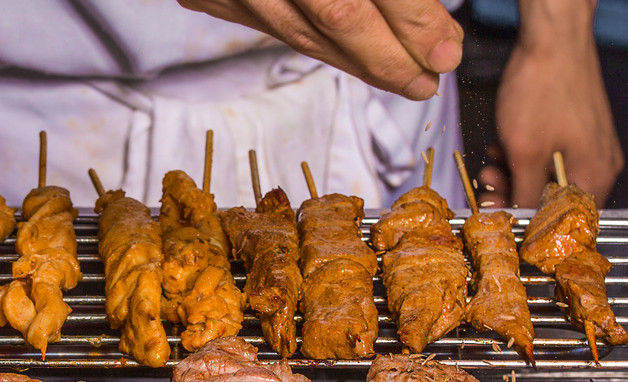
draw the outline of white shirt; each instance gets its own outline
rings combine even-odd
[[[205,131],[212,128],[215,137],[211,188],[220,207],[253,206],[247,150],[256,149],[263,193],[278,185],[286,191],[294,207],[309,197],[300,169],[301,160],[309,162],[320,194],[336,192],[361,196],[369,208],[387,207],[398,194],[420,184],[422,171],[421,151],[432,145],[436,151],[433,187],[447,198],[454,209],[463,207],[462,191],[452,157],[453,149],[461,149],[455,76],[451,74],[441,76],[440,96],[418,103],[373,88],[349,75],[300,54],[259,32],[182,8],[173,0],[101,1],[32,1],[0,3],[0,172],[3,176],[0,189],[10,205],[18,205],[37,181],[38,131],[48,131],[48,183],[68,187],[76,206],[92,206],[97,196],[87,176],[87,168],[96,169],[106,188],[120,188],[151,206],[158,206],[163,174],[171,169],[183,169],[200,183],[202,179]],[[424,131],[429,121],[433,128]]]

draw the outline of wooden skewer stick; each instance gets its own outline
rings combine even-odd
[[[423,186],[427,187],[429,188],[431,184],[431,181],[433,169],[434,155],[434,151],[433,147],[429,147],[427,150],[427,161],[425,161],[424,167],[423,182]]]
[[[210,194],[211,170],[213,158],[213,130],[207,130],[206,136],[205,157],[204,170],[203,185],[202,189],[205,193]]]
[[[97,192],[99,197],[105,194],[105,190],[95,170],[91,168],[87,171],[93,184]]]
[[[561,186],[567,186],[568,184],[563,159],[561,152],[558,151],[553,153],[553,158],[558,184]]]
[[[473,214],[479,213],[473,189],[462,157],[459,151],[457,149],[454,153],[454,158],[456,162],[458,170],[465,192],[468,204],[471,209]]]
[[[251,172],[251,176],[256,205],[259,205],[262,199],[260,183],[256,154],[255,150],[249,150],[249,160]]]
[[[301,164],[302,169],[308,188],[311,198],[318,198],[318,194],[316,188],[313,177],[310,170],[308,163],[304,160]]]
[[[38,187],[40,188],[45,187],[46,183],[47,161],[47,135],[45,131],[40,131],[39,135],[40,137],[40,143],[39,162]]]

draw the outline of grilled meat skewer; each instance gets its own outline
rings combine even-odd
[[[396,322],[401,340],[412,352],[420,353],[426,345],[438,339],[460,324],[463,315],[467,291],[466,286],[466,277],[468,270],[464,262],[461,240],[453,235],[448,220],[455,215],[448,207],[446,201],[430,188],[424,186],[416,188],[401,196],[392,206],[390,211],[384,215],[371,228],[372,243],[377,250],[388,251],[382,255],[383,272],[382,277],[388,298],[388,306]]]
[[[106,309],[107,317],[113,329],[122,328],[119,348],[122,352],[130,354],[142,364],[153,367],[161,367],[166,364],[171,350],[160,318],[162,289],[161,285],[163,277],[162,268],[163,255],[160,225],[151,219],[150,210],[137,200],[125,196],[122,190],[104,192],[96,202],[95,213],[101,213],[99,224],[99,254],[105,266],[105,279]]]
[[[255,211],[249,211],[242,207],[231,208],[221,214],[222,225],[230,240],[235,255],[242,258],[247,274],[247,278],[244,290],[247,294],[251,308],[258,313],[264,338],[268,345],[282,357],[290,357],[296,350],[296,326],[294,317],[301,294],[302,277],[297,264],[299,257],[299,241],[295,214],[286,195],[281,189],[277,188],[267,193],[256,207]]]
[[[3,315],[2,324],[7,321],[24,335],[26,342],[41,350],[44,358],[48,343],[60,341],[60,330],[71,310],[63,300],[62,290],[67,290],[75,287],[82,277],[77,256],[77,245],[73,222],[79,213],[72,205],[68,190],[54,186],[47,186],[31,190],[24,200],[22,208],[22,215],[25,221],[18,224],[16,243],[16,250],[21,257],[13,263],[13,276],[15,280],[3,288],[2,305]]]
[[[534,367],[533,345],[534,331],[527,302],[526,290],[519,277],[519,259],[512,229],[515,220],[512,215],[503,211],[491,213],[474,213],[465,222],[462,229],[463,239],[471,257],[473,267],[472,286],[477,292],[466,305],[465,318],[477,331],[493,330],[509,342],[512,337],[516,349],[521,354],[526,356]]]
[[[372,278],[377,270],[377,257],[366,243],[361,240],[360,225],[364,216],[362,199],[354,196],[349,197],[338,194],[332,194],[306,200],[299,209],[297,226],[301,237],[302,271],[305,280],[303,284],[303,297],[300,307],[304,317],[301,352],[307,357],[317,359],[337,358],[342,359],[351,359],[369,357],[375,354],[373,346],[378,334],[377,309],[373,301],[373,289]]]
[[[190,177],[182,171],[170,171],[164,176],[162,204],[159,219],[163,231],[164,251],[165,258],[163,264],[164,279],[162,284],[165,296],[162,308],[162,315],[173,322],[183,322],[187,329],[181,334],[182,346],[189,351],[196,351],[209,341],[219,337],[236,335],[242,326],[246,297],[236,286],[231,272],[228,257],[230,246],[227,236],[222,229],[213,195],[201,191]]]
[[[538,211],[531,220],[526,230],[520,253],[523,259],[536,266],[542,271],[554,275],[556,280],[556,301],[562,303],[561,308],[565,316],[574,326],[585,330],[594,359],[598,361],[596,338],[602,338],[612,345],[628,344],[628,332],[617,322],[608,302],[604,280],[612,265],[596,249],[596,239],[599,229],[599,216],[591,196],[574,185],[561,186],[551,182],[545,188]]]

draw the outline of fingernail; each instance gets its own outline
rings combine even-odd
[[[431,50],[428,55],[427,60],[431,70],[438,73],[445,73],[454,70],[459,64],[462,58],[462,45],[454,39],[448,39],[441,42]]]
[[[415,79],[403,88],[402,92],[404,97],[414,100],[424,100],[433,96],[436,92],[438,90],[439,78],[438,74],[428,72],[424,72],[416,77]]]

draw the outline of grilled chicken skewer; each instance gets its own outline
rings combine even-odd
[[[271,190],[262,198],[259,191],[259,180],[255,181],[256,167],[254,151],[250,157],[256,197],[259,201],[254,212],[241,207],[231,208],[221,214],[222,225],[232,244],[234,255],[242,258],[247,274],[247,278],[244,290],[248,295],[250,306],[258,315],[264,338],[267,344],[282,357],[289,357],[296,351],[296,326],[294,317],[301,294],[302,277],[297,264],[300,258],[299,243],[295,214],[285,193],[279,188]]]
[[[520,251],[521,258],[535,266],[545,273],[554,275],[556,280],[556,300],[565,316],[576,327],[585,331],[594,360],[599,362],[596,339],[600,338],[612,345],[628,344],[628,332],[617,322],[608,302],[604,280],[612,266],[606,258],[596,251],[596,238],[599,231],[599,216],[592,197],[574,185],[568,185],[559,152],[554,157],[560,184],[551,183],[546,186],[541,199],[539,208],[527,227]]]
[[[16,208],[11,208],[6,205],[6,201],[4,197],[0,196],[0,244],[13,232],[16,224],[15,217]]]
[[[170,171],[164,176],[162,203],[159,219],[163,231],[164,253],[163,271],[164,275],[162,286],[165,296],[162,307],[162,316],[172,322],[182,322],[187,328],[181,335],[182,346],[189,351],[197,351],[207,342],[219,337],[236,335],[242,327],[243,313],[246,306],[246,297],[236,286],[231,272],[228,257],[231,249],[228,238],[222,229],[216,204],[213,195],[209,193],[209,176],[212,160],[206,160],[204,190],[198,189],[194,181],[182,171]],[[211,129],[208,133],[206,157],[211,157]]]
[[[420,353],[427,344],[435,341],[460,324],[464,311],[466,296],[466,277],[468,270],[464,262],[461,240],[453,235],[449,221],[454,215],[447,205],[446,201],[427,185],[410,190],[394,202],[390,211],[381,217],[378,222],[371,226],[371,236],[374,247],[378,250],[387,252],[382,255],[383,272],[382,277],[388,298],[388,306],[397,324],[401,342],[413,352]],[[428,159],[425,166],[430,166],[433,161]]]
[[[519,277],[519,259],[512,229],[515,219],[511,214],[501,211],[490,213],[480,213],[478,209],[462,157],[457,150],[454,155],[469,205],[473,213],[465,222],[462,228],[462,234],[466,247],[470,254],[473,267],[472,285],[476,293],[467,304],[464,319],[478,331],[493,330],[511,344],[512,340],[518,352],[526,357],[535,366],[533,351],[534,331],[527,302],[526,290]]]
[[[372,278],[377,270],[377,257],[366,243],[361,240],[360,224],[364,216],[362,199],[354,196],[348,197],[337,193],[318,197],[307,163],[303,162],[303,167],[312,198],[303,202],[297,213],[297,225],[301,239],[300,244],[302,256],[301,266],[304,279],[303,288],[303,297],[300,308],[304,316],[301,352],[307,357],[317,359],[337,358],[342,359],[351,359],[369,357],[375,355],[373,346],[378,334],[377,309],[373,300],[373,287]]]
[[[197,188],[193,180],[182,171],[171,171],[166,174],[163,181],[163,192],[161,212],[159,219],[163,230],[164,252],[165,257],[163,265],[164,279],[162,284],[166,298],[162,310],[164,317],[173,322],[182,322],[187,328],[181,335],[182,345],[189,351],[196,351],[209,341],[219,337],[235,335],[239,332],[244,317],[243,312],[246,305],[245,295],[237,288],[231,272],[228,257],[230,250],[228,239],[221,227],[217,209],[211,194],[205,193]]]
[[[63,300],[62,290],[67,290],[75,287],[82,277],[77,256],[77,245],[73,222],[79,212],[72,206],[69,191],[60,187],[45,185],[46,142],[46,133],[41,131],[39,187],[30,191],[24,200],[22,208],[22,216],[25,221],[18,224],[16,243],[16,251],[21,257],[13,263],[12,271],[15,280],[3,288],[2,309],[4,317],[0,317],[0,323],[4,324],[8,323],[23,334],[26,342],[41,350],[44,359],[48,343],[59,341],[61,328],[72,309]]]
[[[163,259],[161,232],[160,225],[151,219],[150,210],[137,200],[125,196],[122,190],[105,192],[94,171],[90,170],[89,174],[99,194],[94,211],[100,214],[98,236],[98,250],[105,267],[105,279],[106,309],[107,317],[113,329],[121,328],[120,351],[132,355],[138,362],[151,367],[165,366],[171,351],[160,317],[163,272],[161,268]]]

